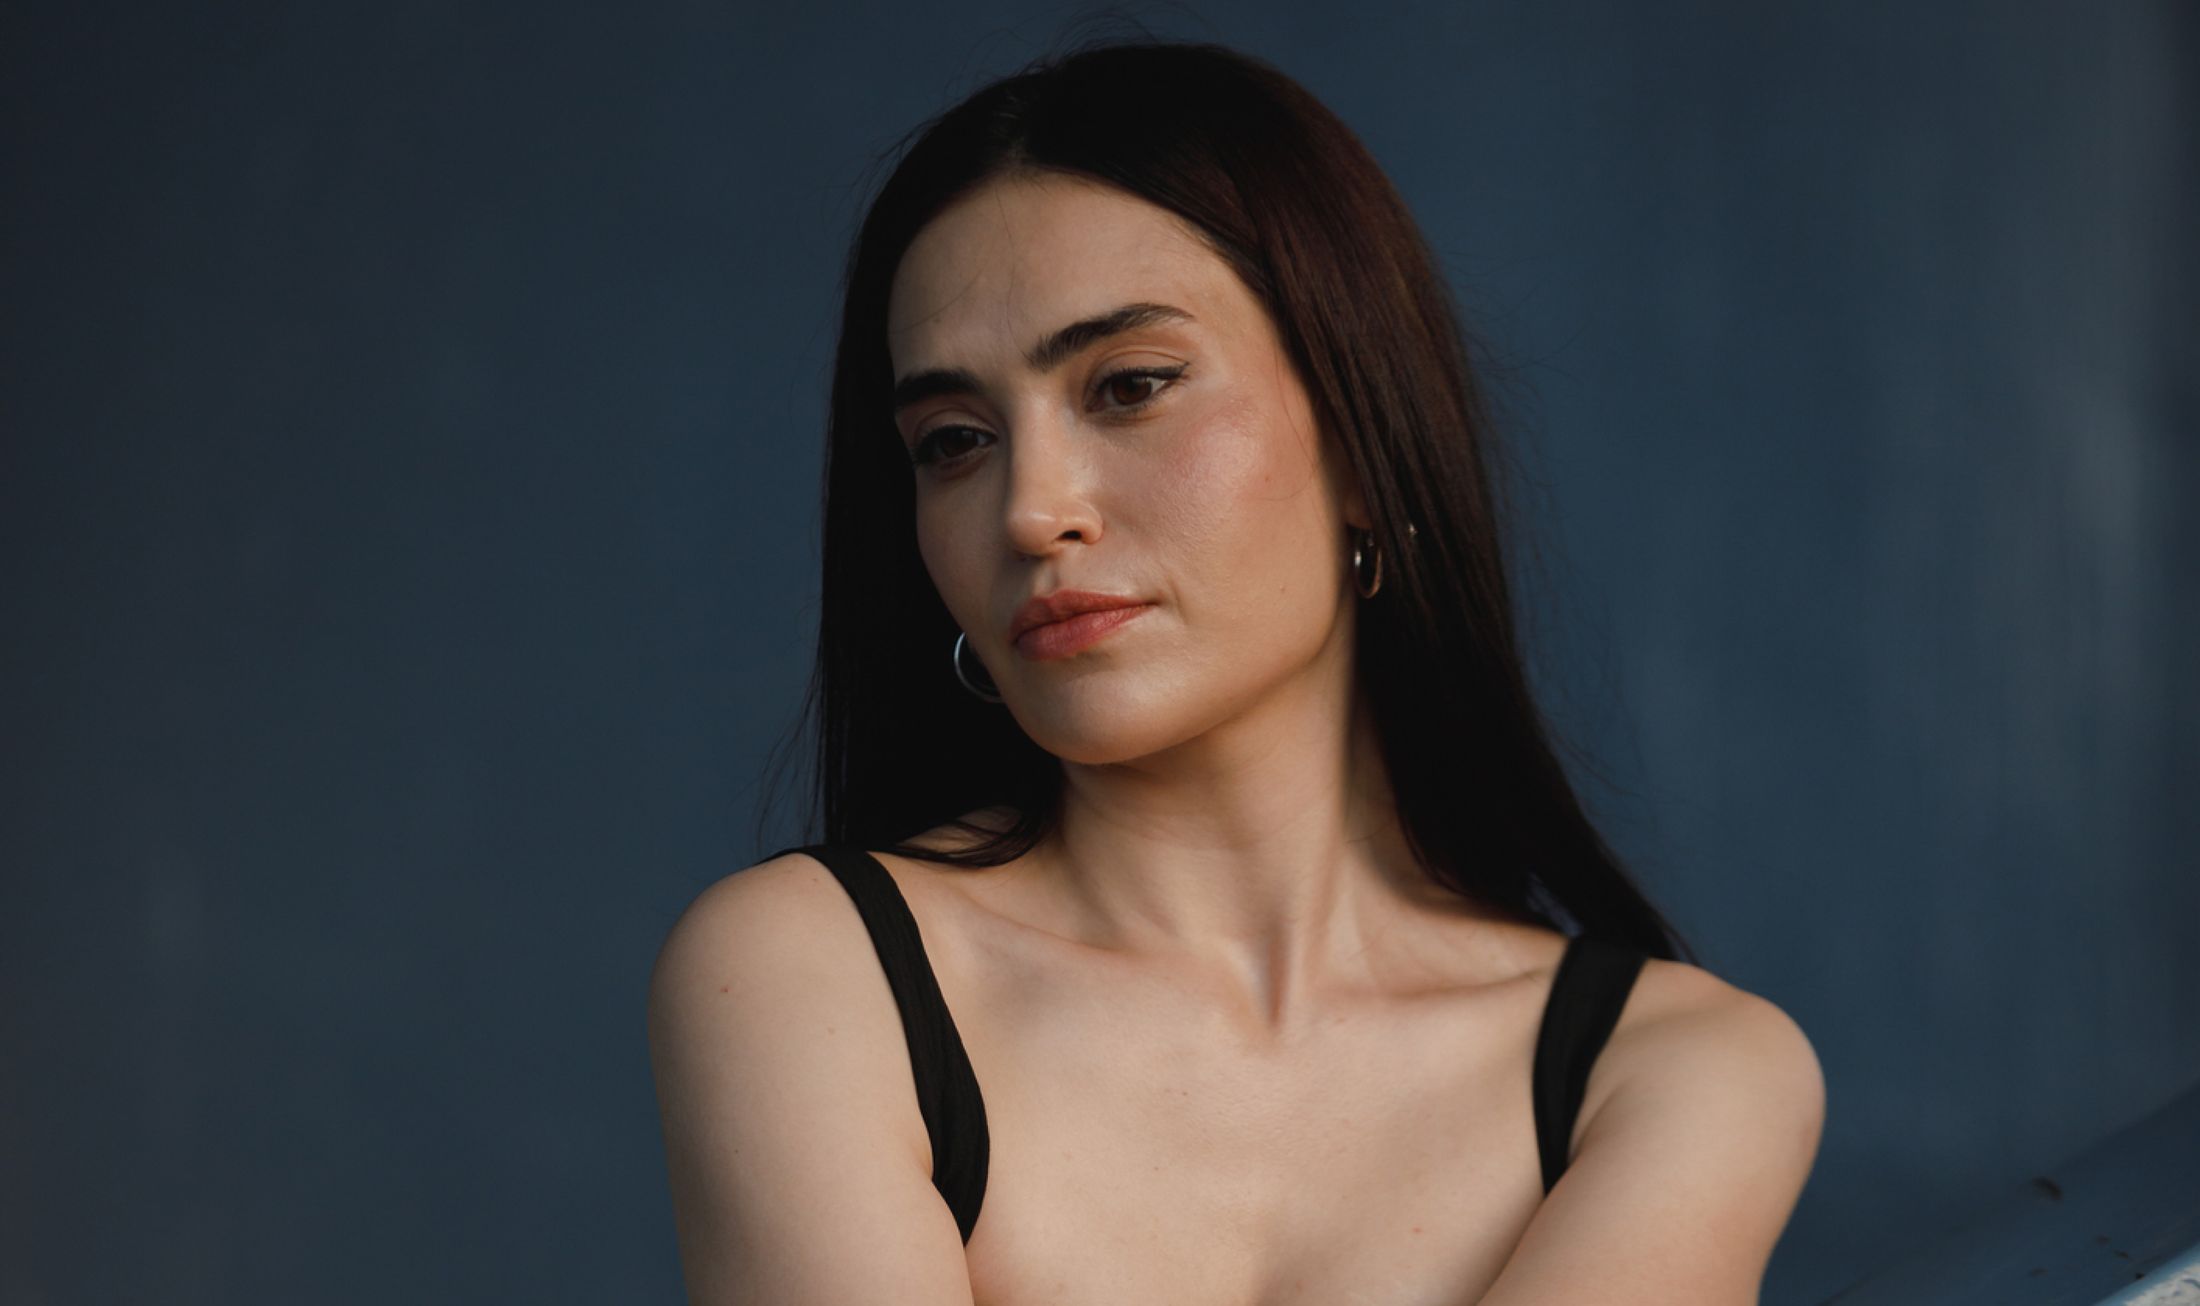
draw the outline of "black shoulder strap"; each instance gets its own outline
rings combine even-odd
[[[799,850],[826,864],[852,898],[870,934],[898,1006],[905,1031],[919,1101],[934,1157],[932,1180],[953,1211],[965,1243],[970,1239],[983,1198],[989,1159],[989,1139],[982,1096],[958,1032],[939,989],[914,918],[890,873],[867,850],[819,843],[784,849],[772,856]]]
[[[1545,1192],[1549,1193],[1570,1161],[1570,1137],[1582,1103],[1589,1071],[1613,1030],[1647,956],[1643,952],[1606,940],[1577,936],[1570,941],[1553,981],[1539,1032],[1534,1061],[1532,1093]]]

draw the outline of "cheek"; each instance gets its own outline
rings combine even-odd
[[[1154,467],[1157,480],[1150,502],[1167,506],[1158,527],[1167,536],[1173,572],[1186,587],[1187,619],[1219,618],[1227,622],[1293,623],[1305,608],[1324,609],[1335,601],[1335,578],[1324,567],[1330,535],[1328,507],[1308,430],[1296,426],[1289,410],[1247,399],[1223,402],[1186,428],[1182,437]]]

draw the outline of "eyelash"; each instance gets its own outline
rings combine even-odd
[[[1145,398],[1115,409],[1118,413],[1140,410],[1151,404],[1186,371],[1186,365],[1180,364],[1169,367],[1138,367],[1122,369],[1104,376],[1095,386],[1096,392],[1105,393],[1117,384],[1135,380],[1151,380],[1164,383],[1155,387]],[[935,438],[945,433],[963,431],[977,431],[981,429],[964,425],[944,425],[930,430],[918,439],[909,457],[913,466],[935,465],[941,467],[953,466],[971,456],[970,452],[944,457],[926,452],[934,446]]]

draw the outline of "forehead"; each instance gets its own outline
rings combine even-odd
[[[898,372],[922,366],[1002,355],[1069,321],[1137,300],[1179,303],[1204,322],[1227,313],[1232,272],[1177,215],[1122,190],[1079,178],[1045,175],[997,179],[948,206],[917,234],[898,265],[889,296],[888,343]]]

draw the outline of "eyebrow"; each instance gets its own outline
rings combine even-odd
[[[1108,337],[1155,324],[1196,321],[1190,313],[1170,305],[1151,302],[1133,302],[1069,324],[1040,339],[1024,356],[1033,371],[1049,372],[1073,355]],[[898,380],[893,387],[892,408],[897,413],[918,402],[939,396],[974,394],[982,389],[974,374],[964,369],[945,368],[920,371]]]

